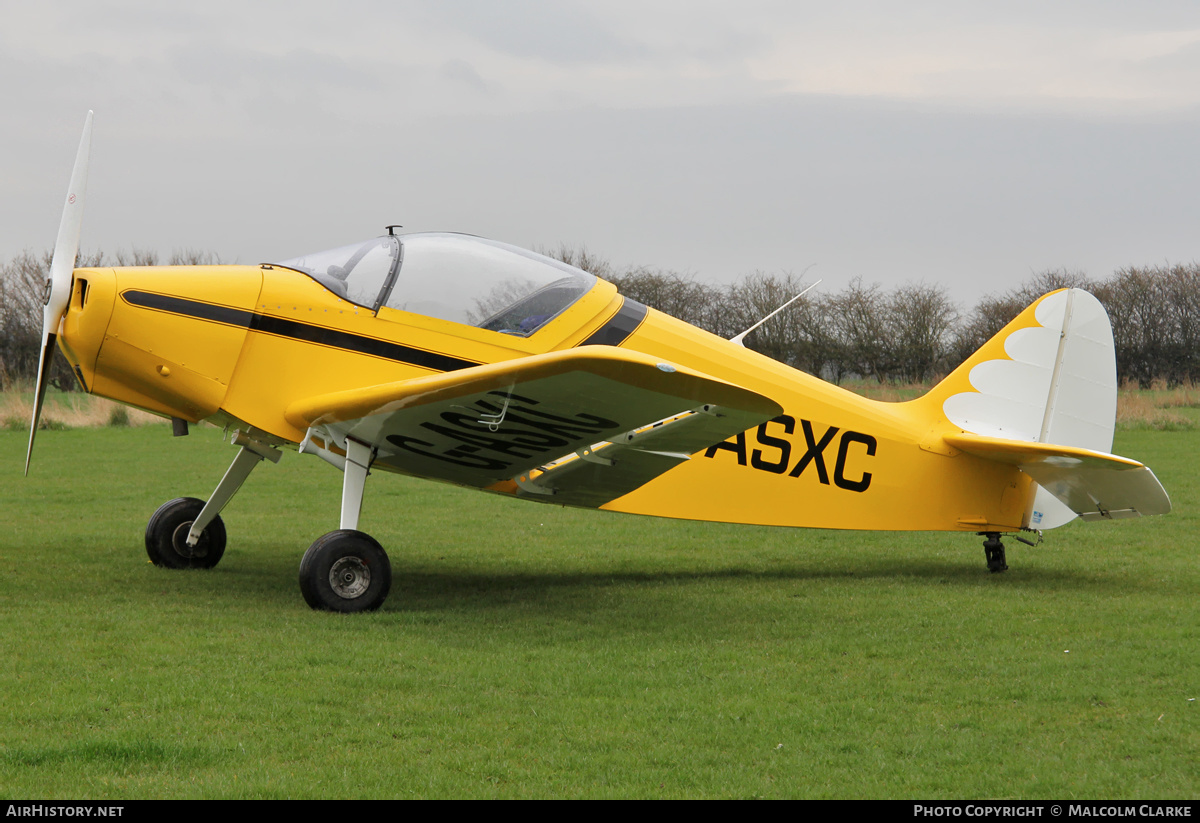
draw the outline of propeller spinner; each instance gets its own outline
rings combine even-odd
[[[73,273],[78,252],[90,153],[93,112],[88,111],[72,174],[52,258],[49,277],[47,281],[43,318],[41,351],[25,470],[28,474],[35,436],[40,420],[48,373],[60,325],[69,303],[73,280]]]

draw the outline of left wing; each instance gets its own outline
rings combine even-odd
[[[782,413],[777,402],[740,386],[645,355],[606,346],[588,346],[409,380],[324,395],[293,403],[285,413],[290,423],[308,431],[302,451],[322,439],[325,449],[344,451],[346,437],[374,448],[376,466],[465,485],[542,497],[557,503],[596,507],[641,485],[703,449]]]

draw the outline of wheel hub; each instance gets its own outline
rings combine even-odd
[[[342,557],[333,564],[329,573],[329,582],[332,589],[338,596],[347,599],[354,599],[364,594],[370,586],[371,574],[369,567],[359,557]]]
[[[207,531],[201,533],[195,546],[187,545],[187,539],[194,521],[190,520],[180,524],[172,534],[172,545],[176,553],[185,558],[204,558],[208,553]]]

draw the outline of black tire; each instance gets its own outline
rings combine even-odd
[[[1005,548],[998,535],[989,535],[988,539],[984,543],[984,548],[988,571],[992,573],[1000,573],[1008,570]]]
[[[203,531],[195,548],[187,546],[186,539],[192,524],[205,505],[204,501],[193,498],[178,498],[164,504],[154,513],[147,526],[145,539],[147,554],[154,565],[171,569],[210,568],[215,567],[223,555],[226,545],[226,531],[220,516],[216,517]]]
[[[380,544],[367,534],[354,530],[338,530],[324,535],[316,540],[305,553],[300,565],[299,582],[304,599],[312,609],[346,613],[353,613],[376,610],[384,602],[390,590],[391,582],[390,561]]]

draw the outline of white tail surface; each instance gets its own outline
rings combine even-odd
[[[974,391],[957,393],[944,400],[943,411],[951,422],[969,432],[988,437],[1037,442],[1086,449],[1106,455],[1111,452],[1115,422],[1117,391],[1114,342],[1106,310],[1094,296],[1077,288],[1047,294],[1035,306],[1036,325],[1014,330],[1004,341],[1005,359],[986,360],[972,367],[968,377]],[[1078,511],[1040,485],[1036,486],[1027,506],[1026,519],[1028,527],[1049,530],[1076,518]]]

